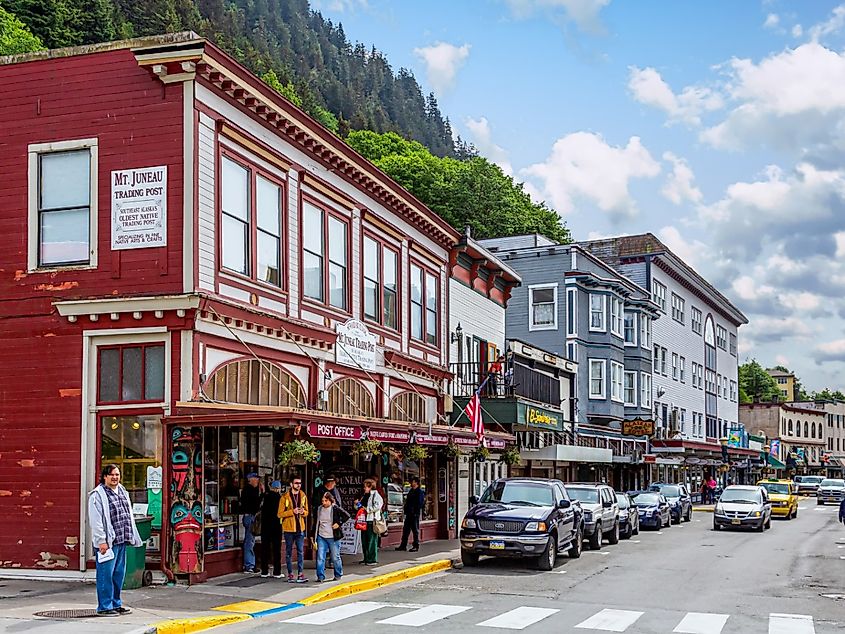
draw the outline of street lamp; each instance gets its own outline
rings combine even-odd
[[[771,448],[769,444],[767,443],[763,445],[763,452],[761,457],[763,461],[762,473],[762,477],[765,479],[767,476],[769,464],[769,453]]]
[[[723,487],[727,485],[727,472],[729,468],[729,464],[728,445],[729,440],[727,436],[722,436],[719,440],[721,447],[721,453],[723,465]]]

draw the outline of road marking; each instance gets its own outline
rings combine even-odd
[[[699,613],[689,612],[672,632],[676,633],[691,634],[720,634],[730,615],[707,613]]]
[[[663,535],[663,531],[661,530],[659,530],[654,533],[658,535]]]
[[[317,612],[296,617],[281,622],[314,625],[326,625],[349,618],[358,616],[390,605],[385,603],[369,602],[362,601],[338,606]]]
[[[558,609],[527,607],[519,607],[487,620],[478,624],[478,626],[518,630],[523,629],[546,618],[558,612]]]
[[[638,620],[644,612],[612,609],[604,609],[574,627],[584,629],[590,629],[615,632],[625,632],[627,628]]]
[[[584,551],[584,553],[594,554],[601,555],[609,555],[611,551],[595,551],[587,550],[589,551]]]
[[[641,543],[641,540],[637,539],[629,539],[631,540],[626,540],[630,543]]]
[[[566,574],[567,570],[565,569],[558,569],[556,570],[546,571],[547,573],[552,574]]]
[[[431,623],[465,611],[471,609],[469,606],[456,606],[440,604],[431,604],[416,610],[403,614],[398,615],[381,621],[377,621],[377,624],[384,624],[411,627],[418,627],[427,625]]]
[[[771,613],[769,617],[769,634],[815,634],[813,616]]]

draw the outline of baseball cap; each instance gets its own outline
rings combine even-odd
[[[251,472],[246,475],[247,479],[253,478],[257,478],[259,477],[257,473],[255,472]]]

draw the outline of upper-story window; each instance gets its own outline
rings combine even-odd
[[[694,333],[701,335],[702,333],[702,312],[697,308],[693,306],[691,309],[691,326]]]
[[[727,350],[727,332],[725,328],[721,326],[717,326],[716,331],[716,343],[717,347],[723,350]]]
[[[673,292],[671,297],[672,309],[672,318],[682,324],[685,324],[685,300]]]
[[[672,376],[673,380],[679,380],[679,355],[676,353],[672,353],[671,361],[672,363]]]
[[[398,290],[397,284],[398,270],[398,253],[377,240],[365,235],[363,243],[364,273],[363,290],[363,308],[365,318],[394,330],[398,328],[397,298]]]
[[[589,398],[605,399],[606,396],[605,387],[605,375],[606,361],[602,359],[589,359]]]
[[[635,346],[637,345],[636,336],[636,313],[626,311],[624,314],[624,337],[623,337],[625,345]]]
[[[96,266],[97,222],[97,139],[29,145],[29,190],[30,202],[28,264],[30,270],[71,266]]]
[[[652,280],[652,299],[660,308],[664,312],[666,312],[666,286],[656,280]]]
[[[729,336],[729,348],[731,356],[737,356],[737,336],[732,333]]]
[[[302,210],[302,245],[303,289],[304,296],[343,310],[347,310],[348,302],[348,224],[343,220],[307,201],[303,201]]]
[[[165,346],[161,343],[141,345],[131,345],[99,348],[98,394],[97,403],[127,403],[160,402],[164,401],[165,373]]]
[[[433,274],[417,265],[412,264],[410,268],[411,278],[411,337],[431,345],[438,345],[438,298],[437,279]]]
[[[684,356],[679,356],[679,379],[681,383],[685,383],[686,374],[686,370],[685,368],[686,364],[686,360]]]
[[[610,329],[612,333],[620,337],[623,337],[623,302],[620,298],[610,297]]]
[[[640,344],[642,348],[649,349],[651,348],[651,317],[642,313],[640,316]]]
[[[606,295],[596,294],[590,293],[590,331],[606,331]]]
[[[567,335],[577,335],[577,289],[573,288],[569,288],[566,292]]]
[[[557,284],[551,285],[535,285],[529,287],[529,305],[530,319],[529,330],[557,330]]]
[[[223,268],[275,286],[282,286],[282,187],[254,169],[238,162],[224,155],[221,162],[221,247]]]
[[[637,371],[624,371],[624,406],[636,406],[636,381]]]
[[[651,406],[652,375],[645,372],[640,372],[640,408],[650,408]]]

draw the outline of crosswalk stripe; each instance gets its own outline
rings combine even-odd
[[[519,607],[482,622],[477,626],[519,630],[523,629],[546,618],[558,612],[558,609],[527,607]]]
[[[730,615],[707,613],[697,613],[691,612],[686,614],[680,623],[676,627],[673,632],[681,634],[720,634]]]
[[[362,601],[338,606],[317,612],[304,615],[282,621],[286,623],[294,623],[312,625],[326,625],[349,618],[361,615],[387,606],[390,604],[373,602],[366,602]]]
[[[774,613],[769,614],[769,634],[815,634],[815,630],[812,616]]]
[[[574,627],[584,629],[590,629],[615,632],[623,632],[643,615],[643,612],[611,609],[604,609]]]
[[[384,624],[401,626],[418,627],[427,625],[431,623],[465,611],[471,609],[469,606],[456,606],[440,604],[432,604],[407,613],[398,615],[381,621],[377,621],[378,624]]]

